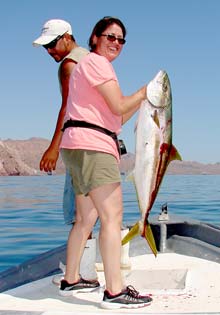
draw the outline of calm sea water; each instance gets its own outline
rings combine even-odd
[[[64,176],[58,176],[5,177],[0,177],[0,238],[1,242],[0,247],[0,271],[16,265],[38,254],[63,244],[67,240],[69,227],[64,224],[62,212],[62,197],[64,181]],[[152,215],[159,214],[162,204],[167,202],[170,214],[178,214],[203,221],[220,226],[220,175],[206,176],[202,175],[192,176],[187,175],[183,176],[171,175],[167,175],[164,179],[158,195],[151,213]],[[139,217],[139,212],[133,185],[129,182],[123,182],[124,206],[124,224],[135,223]]]

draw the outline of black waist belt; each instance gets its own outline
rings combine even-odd
[[[103,127],[95,125],[96,124],[89,123],[85,121],[72,120],[70,119],[65,122],[63,127],[62,130],[63,131],[67,128],[71,127],[75,127],[88,128],[96,130],[105,134],[111,137],[115,142],[117,149],[119,153],[120,156],[121,154],[118,139],[116,133],[109,130]]]

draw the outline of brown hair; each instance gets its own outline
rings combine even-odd
[[[123,23],[117,18],[109,16],[106,16],[97,22],[90,36],[88,44],[90,49],[90,51],[94,51],[96,47],[96,46],[93,42],[93,38],[95,34],[98,37],[100,37],[105,30],[111,25],[113,24],[117,24],[120,28],[121,27],[123,35],[123,38],[125,38],[127,32],[125,27]]]

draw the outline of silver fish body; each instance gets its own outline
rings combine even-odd
[[[140,219],[124,238],[121,244],[124,244],[136,235],[139,234],[146,238],[153,252],[156,256],[156,247],[148,220],[149,214],[157,195],[159,188],[168,165],[171,160],[178,159],[182,159],[172,144],[172,96],[169,78],[166,72],[161,70],[147,86],[147,99],[142,102],[139,112],[136,128],[136,134],[135,165],[132,174],[132,179],[134,183],[137,194],[138,203],[141,216]]]

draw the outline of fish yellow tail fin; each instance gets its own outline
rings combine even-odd
[[[145,232],[144,236],[146,239],[152,251],[156,258],[157,254],[157,250],[154,237],[151,227],[148,221],[145,228]]]
[[[144,236],[148,243],[152,251],[155,256],[157,255],[157,250],[153,234],[151,227],[149,223],[150,222],[147,222],[145,228]],[[139,222],[137,222],[130,230],[125,236],[122,240],[122,245],[124,245],[130,241],[130,240],[136,236],[141,235],[141,232]]]
[[[138,235],[140,235],[140,233],[139,222],[137,222],[130,230],[125,236],[122,240],[122,245],[124,245],[129,242],[132,238]]]

